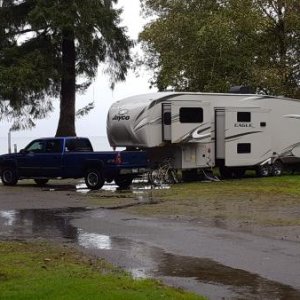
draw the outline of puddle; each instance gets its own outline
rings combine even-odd
[[[149,184],[147,180],[139,179],[135,179],[129,189],[121,190],[114,182],[110,183],[105,183],[103,187],[99,190],[91,191],[93,190],[88,189],[84,181],[80,181],[76,184],[70,184],[52,185],[50,180],[49,184],[42,188],[43,191],[76,191],[76,192],[85,194],[90,192],[93,193],[101,193],[101,191],[109,191],[113,192],[126,191],[130,191],[134,192],[154,190],[163,189],[170,189],[170,185],[166,184],[161,184],[163,185],[156,186]]]
[[[87,208],[69,208],[71,209],[47,210],[40,210],[0,211],[0,235],[2,239],[21,239],[42,238],[67,241],[77,244],[93,254],[102,257],[127,270],[135,277],[152,277],[161,279],[168,284],[178,286],[207,296],[211,299],[296,299],[300,299],[300,292],[288,286],[267,280],[257,275],[240,270],[227,267],[210,260],[174,255],[166,252],[161,249],[122,238],[112,237],[106,235],[86,232],[79,228],[74,227],[71,222],[73,219],[82,217],[89,213]]]

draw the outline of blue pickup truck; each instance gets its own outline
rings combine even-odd
[[[2,183],[5,185],[12,186],[17,184],[18,180],[25,179],[34,179],[39,186],[45,185],[51,179],[59,178],[63,179],[70,178],[84,178],[86,184],[89,189],[101,189],[105,182],[111,182],[114,180],[117,185],[122,188],[128,188],[135,177],[148,171],[148,161],[146,152],[142,151],[122,151],[118,152],[114,151],[94,152],[89,139],[76,137],[60,137],[58,138],[43,138],[34,140],[18,153],[8,154],[0,156],[0,171]]]

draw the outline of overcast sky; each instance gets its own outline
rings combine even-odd
[[[151,92],[149,91],[149,78],[150,74],[144,71],[137,77],[130,71],[125,82],[118,83],[113,91],[109,87],[109,81],[107,77],[100,72],[91,87],[87,90],[85,94],[77,96],[77,108],[83,107],[91,101],[95,101],[95,109],[86,116],[76,121],[76,130],[78,136],[106,136],[106,116],[109,108],[112,103],[120,99],[133,95]],[[122,17],[124,26],[128,27],[128,33],[131,38],[136,40],[145,22],[140,15],[140,5],[139,0],[119,0],[119,6],[123,7],[124,11]],[[12,133],[16,137],[22,137],[26,136],[31,137],[54,136],[56,132],[58,121],[58,101],[56,101],[55,110],[47,119],[38,121],[37,120],[35,129]],[[0,137],[6,137],[9,129],[11,125],[2,121],[0,123]]]

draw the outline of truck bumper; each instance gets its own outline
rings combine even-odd
[[[147,168],[123,168],[125,169],[120,169],[119,175],[120,173],[120,175],[135,174],[142,174],[147,172],[151,169]]]

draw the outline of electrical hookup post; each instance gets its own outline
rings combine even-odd
[[[9,129],[8,136],[8,153],[10,154],[12,153],[12,144],[11,135],[12,129]],[[18,149],[17,148],[17,144],[15,144],[13,145],[14,147],[14,153],[17,153]]]
[[[11,129],[9,129],[8,134],[8,153],[10,154],[12,152],[11,145]]]

